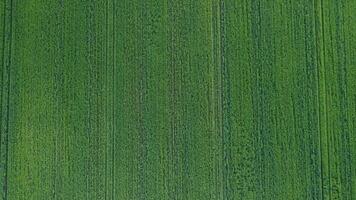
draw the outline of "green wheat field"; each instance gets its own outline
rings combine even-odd
[[[356,200],[356,0],[0,0],[0,200],[6,200],[337,200]]]

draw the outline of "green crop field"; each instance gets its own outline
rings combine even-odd
[[[356,200],[356,0],[0,0],[0,200],[255,200]]]

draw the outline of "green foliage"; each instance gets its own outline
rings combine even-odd
[[[0,4],[0,136],[0,199],[9,200],[89,199],[150,200],[168,199],[195,200],[269,199],[274,200],[338,199],[353,200],[356,196],[356,0],[290,0],[250,0],[92,0],[2,0]]]

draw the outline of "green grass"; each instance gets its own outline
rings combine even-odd
[[[2,0],[0,4],[0,190],[0,199],[7,200],[91,199],[96,200],[159,200],[188,200],[277,199],[284,200],[335,199],[352,200],[356,197],[356,1],[352,0],[264,0],[85,0]]]

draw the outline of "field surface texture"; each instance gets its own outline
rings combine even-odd
[[[0,0],[0,200],[241,200],[356,200],[356,0]]]

